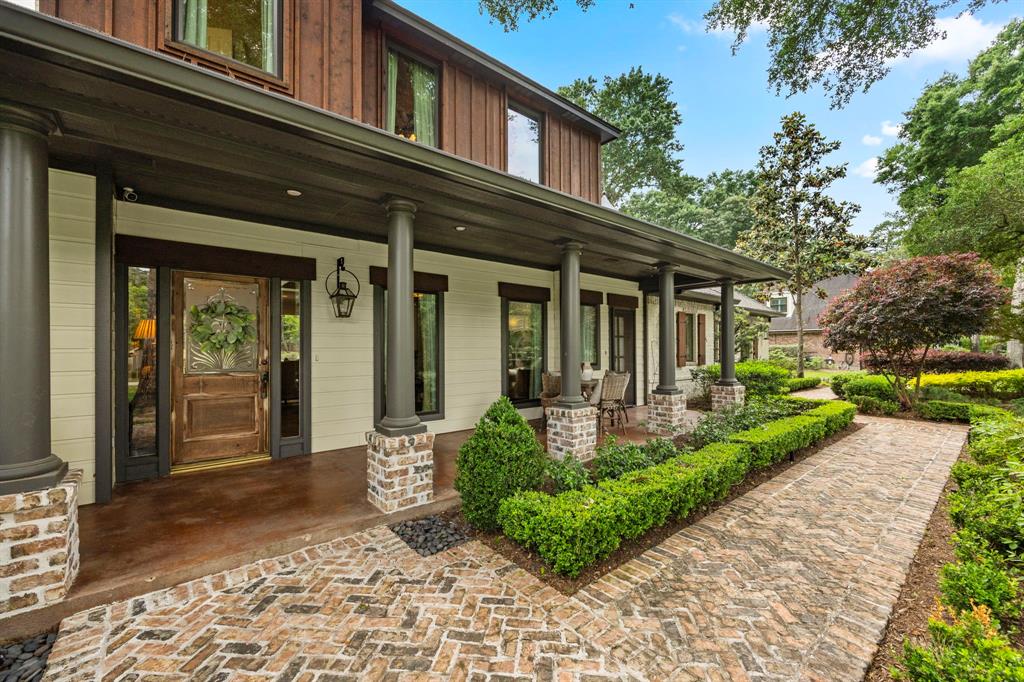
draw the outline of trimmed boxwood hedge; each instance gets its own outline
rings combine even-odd
[[[787,385],[789,392],[794,392],[818,387],[821,383],[821,379],[818,377],[792,377],[787,380]]]
[[[916,407],[921,417],[932,420],[971,423],[981,418],[992,416],[1011,415],[1007,411],[997,407],[972,403],[933,400],[920,402]]]
[[[988,372],[966,372],[946,374],[926,374],[921,377],[921,388],[934,387],[941,388],[967,397],[1011,400],[1024,396],[1024,370],[1007,370]],[[850,399],[854,396],[869,396],[878,400],[897,401],[895,390],[884,376],[876,375],[859,376],[841,375],[832,379],[832,390],[843,399]]]
[[[725,496],[730,488],[741,482],[752,468],[777,459],[841,429],[853,419],[856,409],[852,404],[839,402],[800,401],[816,406],[801,415],[782,419],[736,435],[727,443],[713,443],[694,452],[681,454],[658,465],[626,473],[622,477],[557,495],[531,491],[519,493],[502,501],[497,520],[507,536],[524,546],[533,548],[557,573],[574,576],[617,549],[623,540],[636,538],[674,518],[684,518],[697,509]]]

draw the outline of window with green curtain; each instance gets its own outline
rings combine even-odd
[[[441,375],[441,354],[443,350],[441,346],[441,305],[439,293],[425,293],[415,292],[414,297],[414,322],[415,326],[414,353],[415,409],[420,417],[439,414],[441,410],[441,386],[443,379]],[[387,321],[387,290],[381,288],[381,304],[378,308],[380,334],[376,341],[383,352],[382,357],[386,359]],[[381,382],[380,389],[381,403],[386,405],[386,361],[382,364],[380,374]]]
[[[594,305],[581,305],[580,311],[581,339],[581,363],[590,363],[593,368],[599,368],[599,307]]]
[[[544,369],[545,323],[544,325],[545,306],[541,303],[506,300],[507,311],[505,316],[506,346],[504,350],[506,375],[506,395],[514,402],[525,402],[539,399],[542,389],[542,376]]]
[[[282,0],[178,0],[176,11],[177,40],[275,75],[280,75]]]
[[[385,130],[431,146],[438,146],[437,126],[438,78],[435,69],[410,57],[403,51],[389,49],[387,59]]]

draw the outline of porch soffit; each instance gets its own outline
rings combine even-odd
[[[417,201],[416,248],[554,269],[559,265],[559,242],[570,238],[585,243],[582,267],[585,271],[641,281],[651,276],[660,261],[677,265],[681,284],[697,284],[727,277],[740,281],[765,281],[786,273],[734,253],[450,155],[222,77],[63,22],[0,4],[0,92],[18,101],[57,112],[61,132],[50,139],[54,162],[87,167],[99,159],[110,160],[118,185],[133,186],[142,201],[361,239],[384,241],[386,224],[380,201],[391,194]],[[300,188],[304,196],[295,200],[284,193],[286,188]],[[204,96],[209,88],[233,101]]]

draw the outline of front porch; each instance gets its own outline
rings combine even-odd
[[[81,569],[66,601],[22,616],[15,627],[27,634],[45,630],[70,614],[104,603],[124,599],[328,541],[386,523],[433,514],[457,506],[460,499],[453,487],[458,449],[472,433],[472,429],[436,435],[434,447],[434,502],[386,515],[367,500],[367,448],[355,447],[290,458],[191,473],[118,486],[108,504],[83,506],[79,511]],[[628,409],[629,424],[623,433],[618,427],[607,430],[621,440],[641,443],[650,436],[641,425],[647,417],[645,406]],[[546,437],[539,420],[532,423],[543,443]]]

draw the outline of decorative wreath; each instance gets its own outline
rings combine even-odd
[[[193,305],[190,310],[191,323],[189,329],[190,337],[198,344],[204,352],[227,351],[237,351],[247,344],[257,340],[256,315],[246,307],[230,301],[218,300],[199,306]]]

